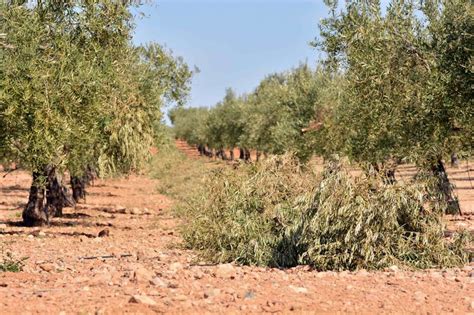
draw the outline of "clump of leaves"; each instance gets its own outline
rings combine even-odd
[[[284,267],[294,266],[298,264],[309,264],[320,270],[365,269],[379,269],[394,264],[418,268],[445,267],[459,265],[467,261],[469,257],[464,250],[469,240],[467,234],[461,234],[452,241],[445,239],[442,220],[443,206],[430,199],[424,183],[400,183],[385,185],[381,179],[364,177],[352,177],[337,163],[327,167],[321,179],[288,156],[270,158],[259,164],[246,166],[236,170],[225,168],[217,170],[206,180],[206,189],[179,211],[187,221],[182,231],[188,248],[197,249],[203,258],[213,262],[237,262],[243,264]]]
[[[18,272],[22,271],[25,264],[25,261],[29,258],[25,257],[20,259],[14,257],[12,253],[8,251],[4,253],[2,249],[2,254],[0,258],[0,272]]]
[[[464,249],[468,243],[467,235],[461,233],[454,242],[448,242],[444,236],[444,226],[442,222],[443,205],[429,200],[425,184],[420,182],[383,185],[381,181],[365,177],[355,178],[339,167],[327,167],[321,182],[316,190],[313,203],[302,217],[297,229],[299,235],[296,237],[300,254],[299,262],[312,265],[320,270],[333,270],[365,268],[370,269],[379,269],[394,264],[418,268],[445,267],[459,265],[469,260]]]
[[[289,266],[297,263],[297,252],[286,249],[282,251],[280,244],[283,240],[284,230],[290,225],[302,214],[298,212],[308,206],[309,197],[310,187],[314,186],[316,175],[311,172],[303,172],[302,167],[294,158],[287,155],[280,157],[272,157],[254,165],[244,165],[236,170],[226,167],[215,170],[205,181],[206,189],[183,207],[180,212],[187,221],[184,225],[183,235],[187,246],[198,250],[203,258],[215,262],[224,262],[235,261],[242,264],[274,266]]]

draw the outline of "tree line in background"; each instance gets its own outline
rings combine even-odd
[[[161,107],[170,102],[183,103],[189,91],[189,84],[192,72],[182,60],[174,57],[160,45],[153,43],[137,47],[130,42],[134,27],[130,4],[126,1],[38,1],[4,1],[0,5],[0,162],[15,162],[25,169],[31,171],[33,179],[27,204],[23,212],[23,220],[26,225],[41,225],[49,221],[49,217],[61,215],[63,206],[75,202],[68,197],[62,178],[66,171],[70,174],[74,199],[85,197],[84,189],[88,176],[92,170],[102,176],[128,173],[140,169],[149,156],[149,150],[159,138],[162,127]]]
[[[472,95],[474,60],[472,56],[474,27],[471,2],[467,0],[391,0],[384,13],[379,0],[347,1],[342,6],[335,0],[325,0],[331,15],[320,23],[320,37],[312,44],[327,56],[316,71],[304,64],[290,71],[267,76],[251,94],[237,96],[229,88],[223,100],[211,108],[177,108],[169,113],[176,136],[198,147],[202,153],[215,152],[222,154],[223,149],[241,148],[244,152],[251,150],[273,154],[293,152],[303,161],[314,154],[329,157],[335,154],[346,156],[368,172],[373,171],[384,173],[387,182],[393,182],[396,165],[405,162],[415,163],[424,173],[437,178],[436,189],[455,211],[459,211],[459,206],[452,192],[443,162],[453,154],[463,157],[471,157],[474,140],[474,109]]]

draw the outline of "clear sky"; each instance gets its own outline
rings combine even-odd
[[[226,88],[231,86],[238,93],[251,92],[266,74],[287,70],[297,66],[301,62],[307,61],[310,65],[315,65],[320,54],[308,44],[318,35],[318,23],[321,18],[327,15],[328,11],[321,0],[306,1],[300,0],[240,0],[194,0],[161,0],[142,6],[139,10],[145,14],[145,18],[136,20],[137,26],[134,38],[135,43],[154,41],[164,45],[183,58],[191,66],[196,66],[201,70],[193,79],[191,96],[188,105],[193,106],[212,106],[222,99]]]

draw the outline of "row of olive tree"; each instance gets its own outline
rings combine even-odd
[[[311,139],[304,134],[303,130],[317,117],[322,117],[324,105],[318,101],[324,99],[323,93],[330,80],[324,74],[321,70],[314,70],[304,64],[290,71],[271,75],[265,78],[251,94],[238,96],[230,89],[227,90],[224,99],[211,109],[203,108],[176,108],[170,112],[170,117],[173,124],[176,137],[183,139],[197,146],[203,154],[206,149],[213,150],[225,158],[223,150],[230,150],[231,154],[230,159],[233,159],[233,148],[241,148],[240,158],[249,159],[249,150],[257,150],[257,158],[261,153],[270,154],[280,154],[290,151],[294,152],[302,159],[307,159],[313,152]]]
[[[151,44],[137,48],[130,43],[134,25],[129,3],[125,1],[45,1],[39,0],[34,3],[23,1],[1,2],[0,7],[0,160],[9,160],[19,163],[21,167],[32,172],[33,179],[28,203],[23,212],[23,220],[26,225],[41,225],[49,221],[50,216],[61,215],[62,208],[69,203],[61,178],[64,171],[69,171],[75,199],[84,196],[84,176],[87,169],[95,169],[100,175],[121,174],[140,169],[146,159],[157,135],[163,104],[168,101],[182,101],[188,92],[191,73],[186,65],[179,59],[175,59],[159,45]]]

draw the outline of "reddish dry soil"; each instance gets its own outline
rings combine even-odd
[[[132,176],[126,179],[98,180],[90,187],[86,202],[79,204],[75,209],[67,208],[63,218],[55,218],[50,227],[30,228],[18,226],[21,211],[27,199],[30,176],[17,170],[3,178],[4,172],[0,172],[0,248],[18,258],[27,257],[23,271],[18,273],[0,272],[0,314],[34,314],[38,313],[59,314],[174,313],[314,313],[474,313],[474,263],[459,269],[419,271],[403,271],[396,269],[381,272],[316,272],[304,266],[285,270],[227,265],[210,266],[198,263],[193,253],[181,248],[177,220],[171,214],[172,201],[156,192],[156,181],[143,176]],[[472,227],[472,213],[460,221],[449,221],[454,225],[462,223]],[[109,236],[96,237],[105,229],[109,229]],[[473,211],[471,198],[465,211]],[[472,190],[468,190],[468,199],[472,197]],[[461,220],[457,217],[448,220]]]

